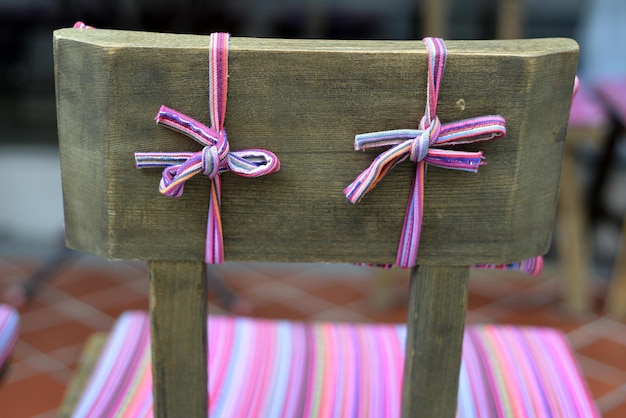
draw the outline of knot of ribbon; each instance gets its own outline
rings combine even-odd
[[[206,146],[202,149],[201,153],[202,173],[210,179],[214,179],[219,173],[220,167],[226,166],[225,161],[226,163],[228,152],[224,153],[219,152],[216,146]]]
[[[418,129],[404,129],[360,134],[355,136],[355,150],[363,150],[379,147],[391,147],[376,157],[369,167],[358,176],[344,191],[348,201],[355,204],[381,180],[390,169],[407,158],[416,163],[417,167],[404,220],[396,261],[396,265],[406,268],[415,266],[416,262],[422,223],[424,181],[427,164],[449,169],[476,172],[483,163],[482,151],[474,152],[440,149],[441,146],[463,144],[490,140],[506,136],[505,119],[497,114],[467,119],[455,122],[442,124],[436,114],[438,97],[447,57],[446,45],[441,38],[424,38],[428,54],[428,78],[426,110]]]
[[[165,106],[161,107],[155,119],[157,124],[179,132],[191,138],[204,147],[198,152],[135,152],[136,168],[163,168],[162,177],[159,186],[160,193],[172,197],[182,196],[185,182],[197,174],[205,174],[211,181],[205,252],[205,263],[216,264],[224,262],[222,228],[220,212],[221,200],[221,181],[220,174],[229,171],[243,177],[257,177],[279,171],[280,163],[276,155],[269,151],[260,149],[251,149],[231,151],[224,126],[227,90],[228,60],[228,51],[229,35],[224,33],[213,33],[210,38],[209,79],[209,106],[211,121],[211,128],[184,114]]]
[[[439,119],[436,115],[431,124],[427,126],[427,122],[424,117],[420,123],[421,133],[414,138],[411,142],[411,146],[409,154],[409,159],[413,162],[418,163],[422,161],[427,157],[430,146],[436,144],[441,128],[441,124]]]

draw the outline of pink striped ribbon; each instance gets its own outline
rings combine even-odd
[[[17,311],[13,307],[4,304],[0,304],[0,375],[5,366],[8,362],[11,354],[18,340],[20,333],[20,317]]]
[[[393,146],[377,156],[370,166],[356,178],[356,180],[343,190],[349,202],[356,204],[380,181],[391,168],[408,158],[417,164],[417,168],[405,216],[396,263],[400,267],[406,268],[415,266],[417,257],[422,221],[424,181],[427,163],[444,168],[473,172],[477,172],[483,158],[482,152],[471,152],[437,149],[438,146],[462,144],[491,140],[505,136],[506,132],[504,117],[497,115],[493,115],[467,119],[451,123],[442,124],[436,114],[436,110],[440,86],[446,63],[447,51],[443,39],[433,38],[424,38],[428,53],[428,82],[426,110],[418,130],[409,129],[386,131],[363,134],[355,136],[355,150],[363,150],[376,147]]]
[[[497,270],[505,270],[520,271],[532,276],[539,276],[543,269],[544,263],[542,256],[537,256],[532,258],[526,259],[522,261],[512,263],[504,264],[499,264],[495,265],[491,264],[481,264],[471,266],[475,268]]]
[[[73,28],[78,29],[96,29],[93,27],[88,25],[81,21],[77,21],[73,26]]]
[[[260,149],[251,149],[236,151],[230,151],[224,124],[226,109],[228,66],[228,53],[229,35],[225,33],[213,33],[210,37],[209,82],[209,103],[211,127],[208,127],[192,118],[165,106],[161,107],[156,118],[156,123],[184,134],[205,147],[199,152],[135,152],[136,168],[164,168],[158,191],[167,196],[178,197],[182,195],[185,182],[197,174],[202,173],[211,179],[210,198],[208,216],[205,255],[205,263],[216,264],[224,262],[222,228],[220,212],[221,198],[221,173],[229,171],[243,177],[257,177],[278,171],[280,167],[279,159],[271,152]]]

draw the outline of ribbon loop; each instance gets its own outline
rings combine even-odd
[[[231,152],[228,156],[228,170],[237,175],[251,178],[273,173],[279,170],[280,166],[279,160],[276,155],[269,151],[260,149],[248,149],[244,150]]]
[[[281,165],[277,157],[269,151],[254,149],[231,152],[224,125],[226,102],[228,67],[228,49],[229,35],[224,33],[212,33],[210,39],[209,74],[209,108],[211,128],[184,114],[162,105],[156,117],[157,123],[188,136],[203,146],[202,150],[195,152],[162,153],[158,152],[135,152],[136,168],[164,167],[158,191],[167,196],[178,197],[182,195],[185,182],[200,172],[211,179],[205,251],[205,263],[215,264],[224,262],[222,229],[220,212],[221,200],[221,180],[219,175],[227,170],[244,177],[256,177],[278,171]]]

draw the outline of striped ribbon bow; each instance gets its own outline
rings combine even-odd
[[[244,177],[257,177],[278,171],[281,163],[272,152],[260,149],[251,149],[236,151],[230,151],[224,124],[224,120],[226,108],[228,63],[228,51],[229,35],[224,33],[212,33],[210,38],[209,81],[209,105],[211,121],[210,128],[188,116],[165,106],[161,107],[156,118],[157,123],[186,135],[205,147],[199,152],[135,152],[136,168],[164,168],[158,190],[165,196],[178,197],[182,195],[185,182],[197,174],[202,173],[211,179],[210,200],[209,205],[205,254],[205,263],[216,264],[224,262],[222,229],[220,212],[221,198],[221,173],[229,171]]]
[[[417,257],[422,222],[424,181],[427,163],[445,168],[473,172],[477,172],[483,158],[482,152],[472,152],[438,149],[439,146],[473,143],[502,137],[506,134],[505,121],[502,116],[494,115],[467,119],[451,123],[442,124],[436,114],[439,91],[445,67],[447,52],[443,39],[433,38],[424,38],[428,53],[428,82],[426,110],[418,130],[408,129],[378,132],[356,135],[355,140],[355,150],[363,150],[376,147],[392,146],[391,148],[378,155],[371,165],[356,178],[344,191],[348,201],[355,204],[380,181],[391,168],[408,158],[417,164],[416,174],[414,179],[406,212],[396,262],[398,266],[406,268],[415,266]]]

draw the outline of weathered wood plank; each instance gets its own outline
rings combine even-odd
[[[205,265],[200,262],[185,262],[153,261],[149,263],[150,273],[150,312],[154,413],[155,417],[205,417],[208,411],[207,392],[207,303],[207,290],[204,272]]]
[[[456,413],[458,386],[469,278],[469,267],[432,267],[425,266],[414,268],[411,274],[411,282],[407,333],[402,406],[402,418],[422,417],[454,417]]]
[[[238,261],[366,262],[393,263],[414,167],[408,162],[400,165],[357,206],[345,205],[342,190],[374,159],[374,152],[353,152],[354,134],[377,130],[416,127],[425,106],[426,52],[421,41],[303,41],[233,38],[229,62],[229,94],[226,123],[232,150],[256,146],[274,151],[282,161],[281,172],[264,178],[245,179],[223,174],[223,221],[226,260]],[[62,157],[67,239],[71,247],[113,258],[202,260],[208,197],[208,180],[192,178],[180,200],[158,195],[159,170],[135,170],[133,152],[196,150],[200,147],[184,136],[155,125],[153,119],[162,102],[200,120],[207,121],[207,37],[202,36],[66,29],[55,32],[59,135]],[[418,264],[460,264],[509,262],[543,253],[549,245],[564,138],[578,50],[573,40],[553,40],[447,42],[450,54],[437,111],[443,122],[499,112],[508,120],[508,136],[504,140],[467,147],[484,151],[488,162],[476,175],[431,168],[426,179],[424,224]]]

